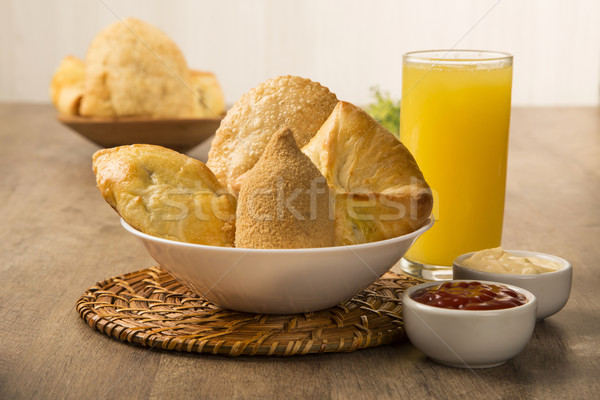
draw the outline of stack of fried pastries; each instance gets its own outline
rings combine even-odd
[[[145,22],[132,18],[127,18],[114,23],[100,31],[91,43],[84,61],[72,56],[65,57],[52,78],[50,89],[51,100],[62,115],[107,118],[140,117],[155,118],[220,118],[225,109],[223,93],[215,75],[209,72],[189,70],[181,49],[161,30]]]
[[[269,80],[241,97],[223,121],[212,144],[207,164],[158,146],[136,145],[101,150],[94,155],[94,169],[99,187],[105,199],[129,224],[142,231],[160,237],[193,243],[250,248],[307,248],[366,243],[404,235],[421,227],[429,217],[433,204],[431,191],[411,154],[398,139],[358,107],[339,100],[328,89],[307,79],[291,76],[285,76]]]

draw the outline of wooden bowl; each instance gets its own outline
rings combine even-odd
[[[138,143],[160,145],[181,152],[185,152],[190,150],[212,136],[220,125],[221,118],[173,119],[151,119],[143,117],[131,117],[115,119],[108,119],[58,115],[57,118],[60,122],[87,139],[105,148]]]

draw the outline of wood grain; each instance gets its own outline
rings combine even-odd
[[[600,257],[600,108],[534,108],[514,109],[512,122],[504,242],[506,248],[539,250],[563,256],[575,265],[572,296],[563,311],[536,325],[534,337],[522,353],[501,367],[474,371],[450,368],[434,364],[407,342],[349,353],[282,358],[231,358],[150,350],[121,343],[89,328],[75,311],[75,302],[87,287],[107,277],[155,265],[139,242],[120,228],[118,218],[97,192],[91,170],[91,156],[97,147],[59,124],[51,106],[0,104],[0,298],[0,399],[49,398],[66,399],[99,398],[157,399],[170,398],[300,398],[304,399],[339,398],[476,398],[579,399],[593,398],[599,389],[600,359],[600,310],[598,261]],[[208,143],[191,151],[190,155],[205,160]]]

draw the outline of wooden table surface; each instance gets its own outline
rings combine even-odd
[[[75,302],[88,286],[109,277],[155,264],[138,241],[123,230],[115,213],[100,197],[91,169],[91,156],[97,147],[57,123],[51,106],[0,104],[0,399],[29,398],[73,399],[116,398],[138,399],[189,398],[333,398],[337,399],[436,398],[597,398],[600,382],[600,108],[516,108],[512,117],[504,240],[504,248],[537,250],[562,256],[574,265],[574,278],[570,300],[561,312],[536,325],[534,336],[521,354],[500,367],[473,371],[446,367],[431,362],[407,341],[347,354],[329,354],[280,358],[226,357],[151,350],[113,340],[86,325],[75,310]],[[205,160],[207,143],[191,151],[190,155]]]

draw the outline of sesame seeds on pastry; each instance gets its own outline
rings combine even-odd
[[[207,164],[224,185],[234,192],[239,190],[243,174],[250,170],[259,159],[273,134],[284,126],[291,130],[299,147],[303,146],[311,139],[333,110],[338,101],[335,95],[322,85],[305,78],[294,76],[279,76],[260,84],[243,95],[227,113],[218,130],[212,143]]]

